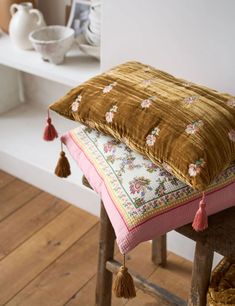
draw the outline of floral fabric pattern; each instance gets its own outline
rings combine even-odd
[[[189,169],[188,172],[191,177],[194,177],[201,172],[202,169],[205,164],[205,160],[204,162],[203,158],[201,158],[198,160],[193,164],[193,163],[189,165]]]
[[[184,103],[187,105],[190,105],[196,102],[199,98],[198,96],[189,96],[184,99]]]
[[[156,127],[151,131],[151,135],[150,133],[146,138],[146,143],[148,146],[152,146],[154,145],[157,138],[157,136],[159,136],[160,129],[157,127]]]
[[[104,87],[102,91],[104,92],[102,93],[106,93],[105,94],[110,92],[113,88],[113,87],[117,85],[117,82],[114,82]]]
[[[198,120],[191,123],[192,124],[187,125],[186,130],[185,130],[187,134],[194,134],[200,130],[200,129],[204,124],[202,120]]]
[[[156,98],[157,97],[154,96],[150,97],[147,99],[142,100],[141,105],[142,108],[149,108],[152,103],[152,100],[153,102]]]
[[[73,112],[76,112],[78,109],[80,103],[82,99],[82,96],[80,95],[78,95],[73,103],[71,104],[71,108]]]
[[[170,173],[171,169],[170,165],[164,163],[165,169],[157,166],[145,157],[129,149],[125,144],[118,141],[113,138],[86,127],[80,124],[79,128],[75,129],[70,132],[73,138],[89,159],[95,166],[99,174],[103,179],[114,201],[115,206],[119,211],[126,225],[129,230],[151,218],[175,208],[192,199],[201,196],[201,192],[197,191],[176,178],[175,176]],[[230,183],[231,181],[235,181],[235,164],[232,164],[229,168],[224,171],[213,183],[207,190],[209,191]],[[205,164],[203,157],[189,165],[189,172],[191,176],[196,176],[201,170]]]
[[[118,109],[119,108],[115,105],[108,111],[110,112],[106,112],[105,117],[106,121],[109,123],[111,123],[113,121],[114,113],[116,113]]]
[[[141,82],[141,85],[146,86],[146,87],[152,84],[153,82],[154,84],[155,79],[153,78],[149,79],[146,79]]]
[[[150,180],[143,177],[136,177],[130,182],[129,183],[130,187],[129,187],[131,195],[132,194],[136,194],[136,193],[141,195],[141,197],[145,197],[144,196],[148,190],[152,191],[152,187],[150,185]]]

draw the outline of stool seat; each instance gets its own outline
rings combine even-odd
[[[191,223],[176,229],[177,232],[196,242],[192,274],[191,289],[187,303],[171,293],[167,290],[148,282],[140,276],[134,273],[132,275],[136,286],[147,293],[157,297],[161,301],[162,305],[189,306],[206,306],[206,297],[211,275],[214,251],[224,256],[235,259],[235,207],[231,207],[223,211],[209,217],[208,220],[209,228],[202,232],[196,232],[192,227]],[[101,222],[99,249],[99,256],[96,293],[96,306],[111,306],[111,296],[112,274],[117,272],[120,266],[118,262],[113,259],[115,235],[111,224],[101,200],[101,207],[100,224]],[[160,250],[156,256],[161,259],[159,262],[166,264],[166,258],[161,258],[166,256],[166,240],[165,235],[153,241],[153,249],[155,254],[158,247]],[[87,180],[83,175],[83,184],[88,187],[92,188]]]
[[[186,225],[176,229],[177,232],[195,241],[199,241],[206,244],[210,247],[216,252],[226,257],[234,258],[235,254],[235,245],[234,241],[235,237],[235,206],[230,208],[211,216],[208,218],[209,226],[207,229],[199,233],[194,231],[191,224]]]

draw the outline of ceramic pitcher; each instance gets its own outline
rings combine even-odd
[[[32,3],[29,2],[25,2],[21,4],[15,4],[11,5],[10,12],[12,16],[9,27],[9,32],[12,42],[18,47],[22,49],[32,49],[32,45],[29,39],[29,34],[33,31],[46,25],[42,13],[38,10],[33,8]]]
[[[19,3],[25,2],[25,0],[0,0],[0,27],[3,31],[8,33],[9,25],[11,18],[10,10],[10,6],[14,3],[20,4]],[[35,0],[28,0],[28,2],[32,2],[35,7]]]

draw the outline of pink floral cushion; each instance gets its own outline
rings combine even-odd
[[[126,253],[138,244],[143,241],[149,240],[192,221],[198,208],[198,204],[201,193],[197,191],[175,178],[169,171],[166,164],[166,170],[157,166],[143,156],[131,150],[124,144],[111,137],[81,125],[77,129],[72,130],[62,137],[63,141],[83,172],[93,189],[99,194],[102,199],[116,234],[117,242],[122,253]],[[206,192],[207,214],[209,215],[234,205],[235,201],[235,166],[233,163],[229,168],[224,171],[209,187]]]

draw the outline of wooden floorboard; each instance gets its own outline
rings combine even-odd
[[[62,213],[18,248],[6,257],[0,262],[0,303],[4,304],[8,301],[26,285],[60,256],[86,232],[96,222],[96,218],[91,216],[86,216],[86,213],[71,206]],[[81,221],[86,217],[86,223]]]
[[[5,238],[0,240],[0,260],[7,255],[23,242],[29,238],[33,235],[39,230],[52,220],[66,208],[70,205],[46,193],[40,193],[39,195],[22,207],[5,219],[0,223],[0,236]]]
[[[20,180],[16,179],[2,188],[0,190],[0,221],[7,217],[21,207],[31,200],[40,193],[42,192],[42,191]]]
[[[151,247],[150,243],[143,243],[138,246],[127,255],[127,266],[131,269],[136,271],[144,277],[148,278],[156,269],[156,266],[149,260],[151,256]],[[72,297],[71,300],[66,303],[66,306],[77,306],[88,305],[94,305],[95,301],[95,296],[88,292],[95,292],[95,286],[96,278],[94,275],[87,284]],[[128,301],[113,297],[112,306],[116,306],[125,305]],[[121,262],[122,260],[122,256],[118,251],[115,258]],[[147,257],[147,261],[143,259]]]
[[[77,288],[81,287],[96,273],[96,265],[97,259],[95,255],[97,252],[98,228],[97,224],[80,239],[62,256],[46,269],[27,286],[14,298],[6,306],[23,305],[31,305],[35,306],[48,305],[59,306],[64,304],[77,292]]]
[[[191,273],[192,267],[192,263],[176,255],[171,253],[168,257],[167,266],[163,268],[160,267],[154,271],[154,273],[150,276],[149,281],[150,281],[168,290],[182,298],[186,300],[188,296],[190,285]],[[127,304],[127,306],[162,306],[162,302],[146,294],[139,290],[137,293],[137,297],[136,300],[130,300]]]
[[[0,188],[4,187],[5,186],[14,180],[15,180],[15,177],[14,177],[7,173],[1,170],[0,171]]]
[[[21,181],[0,170],[0,306],[93,306],[95,297],[96,270],[99,227],[97,218],[61,200]],[[134,249],[127,257],[127,264],[129,268],[161,286],[169,289],[183,298],[186,298],[189,288],[191,273],[191,263],[171,253],[168,256],[168,264],[166,268],[158,268],[150,261],[151,253],[150,243],[143,243]],[[137,290],[137,298],[129,301],[122,299],[113,298],[112,306],[119,306],[123,305],[132,306],[154,306],[161,305],[157,300],[144,294]],[[122,257],[116,248],[116,258],[121,261]]]

